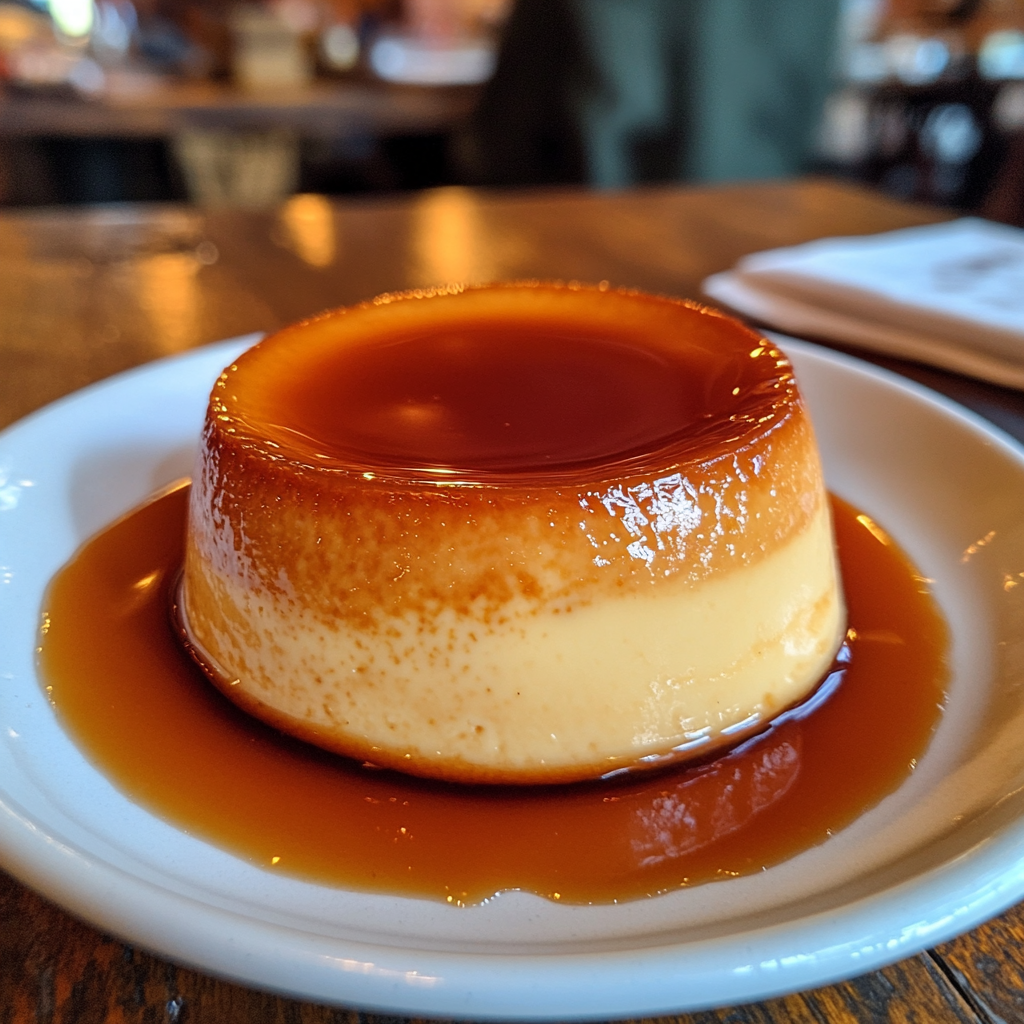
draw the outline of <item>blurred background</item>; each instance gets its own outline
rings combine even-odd
[[[261,0],[0,0],[0,204],[7,206],[185,200],[199,205],[268,208],[293,195],[375,193],[454,184],[516,186],[567,184],[612,188],[667,181],[710,182],[782,178],[811,171],[857,180],[891,194],[1024,225],[1024,0]]]

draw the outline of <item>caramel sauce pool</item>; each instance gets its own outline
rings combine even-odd
[[[82,751],[126,796],[184,830],[265,868],[329,885],[463,903],[478,902],[501,890],[522,889],[567,903],[611,903],[761,870],[821,842],[901,785],[930,740],[945,697],[947,631],[920,577],[874,524],[841,501],[834,502],[835,523],[849,613],[851,658],[813,712],[793,715],[716,761],[625,781],[558,787],[493,789],[438,784],[366,768],[282,736],[243,714],[214,689],[178,644],[169,617],[170,596],[181,564],[188,488],[181,486],[136,510],[88,542],[52,582],[46,601],[40,661],[46,688],[63,726]]]

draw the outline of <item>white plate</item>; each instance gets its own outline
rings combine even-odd
[[[800,343],[785,342],[812,407],[831,487],[884,523],[931,578],[953,631],[953,681],[948,710],[927,754],[903,787],[827,843],[761,874],[616,906],[568,907],[514,892],[470,908],[335,890],[273,875],[186,835],[126,800],[87,762],[58,726],[36,678],[33,655],[43,590],[54,572],[91,533],[168,481],[188,472],[208,389],[216,374],[245,345],[234,341],[142,368],[60,401],[0,435],[0,860],[12,873],[99,927],[199,969],[311,999],[410,1014],[503,1018],[617,1018],[744,1002],[865,972],[967,930],[1024,895],[1024,452],[990,426],[930,392],[856,361]]]

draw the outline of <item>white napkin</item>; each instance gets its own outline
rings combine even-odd
[[[733,270],[710,277],[702,284],[706,294],[740,312],[792,334],[817,336],[941,367],[1024,390],[1024,231],[969,217],[947,223],[906,229],[872,236],[826,239],[794,247],[773,250],[744,257]]]

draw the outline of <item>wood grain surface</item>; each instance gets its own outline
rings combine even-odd
[[[937,212],[898,204],[861,190],[821,180],[712,189],[657,189],[619,194],[561,192],[513,195],[449,188],[397,200],[332,202],[318,196],[297,196],[273,213],[202,212],[186,207],[32,211],[0,213],[0,427],[88,383],[150,360],[231,336],[272,329],[328,307],[366,299],[381,292],[459,280],[548,278],[602,281],[699,299],[699,281],[748,252],[828,235],[867,233],[940,219]],[[260,1022],[395,1021],[364,1013],[297,1002],[179,967],[95,931],[0,872],[0,1024],[118,1022],[217,1024]],[[681,1022],[979,1022],[1024,1021],[1024,914],[1016,908],[966,936],[887,968],[843,983],[758,1004],[669,1018]],[[1024,440],[1024,396],[922,367],[876,359],[951,395]]]

